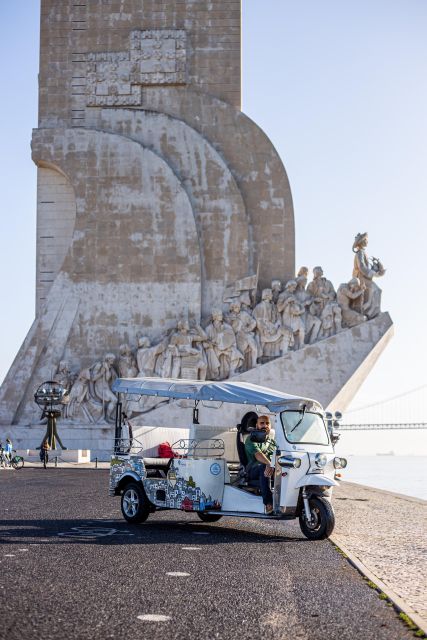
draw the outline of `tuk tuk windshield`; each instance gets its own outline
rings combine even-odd
[[[321,415],[320,414],[301,410],[297,411],[289,411],[284,411],[280,414],[285,436],[288,442],[293,443],[300,443],[326,445],[330,444],[327,430]]]

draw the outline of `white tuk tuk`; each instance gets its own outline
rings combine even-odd
[[[119,379],[113,383],[113,389],[118,395],[116,418],[115,448],[110,470],[110,495],[120,496],[123,517],[130,523],[140,523],[157,510],[177,509],[196,513],[203,522],[214,522],[225,516],[287,520],[298,518],[303,535],[312,540],[328,538],[334,527],[334,513],[331,503],[332,488],[338,484],[339,470],[346,466],[346,460],[335,455],[333,446],[338,437],[331,429],[330,417],[316,400],[289,395],[250,383],[227,381],[218,382],[149,378]],[[271,480],[273,511],[267,516],[259,488],[247,478],[245,466],[245,438],[260,442],[266,434],[257,430],[246,414],[237,427],[198,424],[199,403],[210,405],[214,403],[242,404],[242,414],[252,407],[263,413],[274,414],[272,422],[277,449],[269,463],[274,470]],[[181,400],[193,402],[193,424],[171,445],[173,457],[158,458],[136,441],[125,413],[128,401],[143,396]],[[166,440],[164,432],[172,433],[166,425],[149,429],[158,433],[158,444]]]

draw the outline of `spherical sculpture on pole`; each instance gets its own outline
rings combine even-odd
[[[60,406],[68,403],[68,392],[62,385],[55,381],[46,381],[38,387],[34,395],[35,402],[43,409],[42,418],[47,417],[47,429],[42,441],[41,447],[46,440],[51,449],[55,449],[57,440],[62,450],[66,450],[57,432],[57,427],[56,422],[57,418],[61,416],[61,411]]]

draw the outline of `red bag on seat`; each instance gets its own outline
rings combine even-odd
[[[158,457],[163,458],[174,458],[175,456],[174,452],[173,451],[169,442],[164,442],[158,445]]]

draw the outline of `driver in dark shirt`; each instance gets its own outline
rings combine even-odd
[[[277,447],[275,440],[269,437],[271,429],[270,417],[262,415],[257,418],[256,430],[266,431],[266,439],[263,443],[254,442],[248,437],[245,442],[245,450],[248,461],[247,470],[249,480],[257,480],[260,486],[266,513],[270,515],[273,511],[273,502],[270,484],[270,478],[274,473],[274,469],[269,465],[273,454]]]

